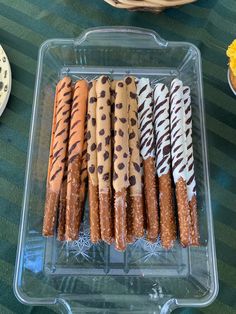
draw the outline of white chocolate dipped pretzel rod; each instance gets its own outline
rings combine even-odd
[[[146,210],[147,228],[147,239],[153,242],[157,240],[159,229],[158,205],[157,192],[156,178],[155,169],[155,144],[153,124],[153,92],[148,78],[142,78],[137,81],[138,113],[139,122],[140,128],[140,145],[141,155],[143,159],[144,175],[144,185]]]
[[[196,187],[196,183],[194,167],[194,155],[193,151],[192,132],[192,112],[191,101],[190,88],[187,86],[183,86],[183,99],[185,115],[186,127],[186,136],[187,158],[187,188],[189,205],[191,222],[190,230],[191,240],[191,245],[198,246],[199,244],[199,236],[198,223],[197,208]]]
[[[173,197],[171,180],[171,146],[170,123],[170,115],[169,92],[168,87],[161,83],[158,83],[154,89],[154,105],[153,109],[154,115],[154,125],[156,141],[156,169],[158,178],[159,188],[160,223],[160,230],[162,246],[167,249],[171,248],[176,238],[176,226],[173,202]]]
[[[183,98],[183,83],[178,79],[174,79],[171,84],[170,94],[171,120],[171,146],[172,166],[173,176],[176,188],[175,187],[177,203],[178,211],[178,216],[180,235],[180,241],[183,247],[189,246],[191,242],[190,235],[190,216],[188,200],[187,187],[187,158],[186,135],[186,131],[184,107]]]

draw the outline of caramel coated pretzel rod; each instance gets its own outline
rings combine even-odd
[[[55,129],[55,133],[52,137],[51,145],[53,148],[49,150],[53,152],[52,153],[49,179],[48,180],[46,197],[44,217],[43,228],[43,236],[53,236],[54,232],[54,227],[56,222],[57,214],[57,209],[60,191],[63,178],[64,174],[67,150],[69,130],[70,116],[72,97],[72,82],[69,77],[65,77],[58,83],[57,88],[57,105],[55,117],[56,122]]]
[[[65,240],[70,241],[78,239],[78,235],[81,216],[79,204],[80,202],[80,187],[81,179],[80,177],[82,161],[82,156],[84,141],[85,122],[87,103],[88,94],[88,90],[87,81],[83,80],[80,80],[76,82],[74,89],[73,102],[71,111],[70,128],[68,151],[68,165],[67,188],[67,200],[66,217],[66,221]]]

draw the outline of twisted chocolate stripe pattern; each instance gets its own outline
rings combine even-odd
[[[156,141],[156,166],[158,177],[162,175],[166,174],[170,171],[171,157],[170,150],[171,152],[170,137],[170,125],[169,102],[169,91],[167,87],[162,83],[158,83],[154,90],[154,97],[155,101],[153,110],[154,114],[154,121]]]
[[[70,113],[72,100],[71,99],[71,85],[72,83],[70,78],[65,77],[61,82],[61,86],[58,86],[58,99],[56,117],[57,115],[55,130],[53,152],[53,156],[50,174],[50,185],[53,185],[58,190],[61,183],[62,178],[64,169],[66,153],[67,144],[69,127],[70,117]],[[55,185],[51,183],[57,179],[58,177],[58,181]]]
[[[88,176],[87,165],[87,154],[86,156],[87,150],[87,140],[86,136],[87,132],[87,117],[85,121],[84,132],[84,139],[82,155],[82,160],[80,178],[80,198],[79,203],[80,205],[81,215],[83,214],[84,204],[85,203],[86,189]]]
[[[189,201],[191,200],[194,195],[196,195],[196,183],[194,169],[194,157],[193,153],[192,132],[192,114],[191,101],[190,88],[186,85],[183,89],[183,98],[185,114],[186,128],[186,136],[187,156],[187,183],[188,197]]]
[[[154,158],[155,154],[154,128],[152,123],[153,121],[153,102],[152,98],[153,94],[152,89],[150,85],[149,79],[145,78],[141,78],[141,79],[137,81],[137,93],[139,106],[138,109],[138,114],[140,126],[141,135],[140,140],[140,145],[141,155],[145,161],[149,156]]]
[[[176,79],[171,82],[170,104],[171,108],[171,146],[172,164],[172,168],[175,184],[181,176],[187,182],[187,159],[186,142],[184,114],[183,95],[183,84],[180,80]]]

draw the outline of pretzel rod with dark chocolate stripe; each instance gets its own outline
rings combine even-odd
[[[67,185],[68,165],[68,149],[66,154],[65,161],[65,166],[63,178],[61,187],[60,192],[58,210],[58,218],[57,235],[57,239],[60,241],[64,241],[65,239],[65,235],[66,215],[66,201],[67,189]],[[72,95],[74,91],[72,86],[72,88]]]
[[[155,168],[155,146],[153,122],[153,94],[152,89],[150,85],[149,79],[142,78],[137,81],[138,108],[138,114],[141,133],[141,143],[140,147],[141,155],[143,159],[144,175],[144,184],[147,225],[147,239],[152,242],[156,241],[158,236],[159,228],[158,206],[157,191]]]
[[[154,120],[154,125],[156,141],[156,170],[158,178],[159,186],[159,194],[160,216],[160,227],[161,243],[164,248],[169,249],[173,246],[174,241],[176,238],[176,226],[173,202],[173,196],[171,182],[171,149],[170,126],[170,116],[169,109],[170,111],[169,98],[169,91],[167,87],[162,83],[158,83],[155,87],[154,92]]]
[[[80,220],[81,215],[79,211],[80,191],[80,175],[82,160],[82,156],[84,140],[84,133],[85,123],[86,109],[88,93],[88,88],[86,80],[80,80],[76,82],[74,89],[73,102],[71,111],[70,130],[69,138],[68,155],[68,166],[67,189],[67,197],[66,220],[66,224],[65,237],[67,241],[76,240],[78,236]]]
[[[43,236],[53,236],[55,223],[56,222],[58,201],[65,167],[66,156],[68,143],[69,125],[71,107],[72,97],[72,83],[70,77],[64,77],[58,84],[58,94],[57,101],[56,120],[55,133],[53,139],[53,154],[52,158],[50,174],[48,182],[47,189],[45,207],[43,229]]]
[[[84,139],[82,155],[82,160],[80,176],[80,181],[79,200],[79,228],[81,223],[84,211],[84,208],[87,190],[88,173],[87,168],[87,140],[86,136],[87,132],[87,122],[85,119],[84,135]]]
[[[199,237],[198,222],[197,209],[196,186],[196,182],[194,168],[193,142],[192,141],[192,113],[191,100],[190,89],[187,85],[183,89],[183,99],[185,112],[186,130],[186,134],[187,156],[187,186],[189,206],[190,212],[191,224],[190,228],[191,241],[191,245],[199,246]]]
[[[48,167],[47,182],[47,186],[48,184],[50,179],[50,175],[52,163],[53,155],[53,146],[55,133],[56,123],[56,117],[57,107],[58,89],[58,85],[61,83],[59,82],[56,87],[56,89],[54,99],[53,117],[52,125],[51,136],[50,149],[49,158]]]
[[[113,177],[113,185],[115,193],[114,197],[115,203],[115,224],[115,246],[117,250],[124,251],[126,247],[127,229],[126,212],[127,204],[126,199],[127,193],[127,189],[129,185],[129,179],[128,175],[129,171],[129,150],[128,127],[128,121],[127,117],[128,113],[127,100],[126,87],[123,81],[118,81],[116,85],[115,109],[114,112],[115,119],[114,128],[114,149],[113,162],[114,166]]]
[[[110,88],[110,82],[108,76],[101,76],[96,83],[97,105],[96,112],[97,126],[96,131],[97,153],[97,166],[99,189],[99,202],[100,220],[101,236],[102,240],[109,244],[113,241],[113,231],[114,233],[113,225],[111,205],[112,196],[111,183],[111,111]]]
[[[172,166],[173,176],[176,187],[175,189],[176,193],[177,204],[178,210],[178,216],[180,235],[180,241],[183,247],[189,246],[191,241],[190,234],[190,226],[191,222],[190,217],[187,189],[187,153],[186,142],[185,123],[185,119],[183,97],[183,82],[177,79],[174,79],[171,84],[170,95],[171,117],[171,144]]]
[[[131,215],[128,215],[129,219],[132,217],[131,227],[133,231],[133,236],[138,238],[144,236],[144,209],[143,205],[142,184],[141,168],[140,147],[140,134],[138,126],[138,112],[137,91],[134,77],[126,77],[125,81],[127,90],[128,113],[129,125],[129,149],[130,153],[129,172],[129,179],[130,185],[128,193],[130,194],[128,196],[131,208]],[[130,221],[127,222],[130,224]]]

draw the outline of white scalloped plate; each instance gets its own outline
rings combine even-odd
[[[8,101],[11,89],[12,79],[11,74],[11,70],[9,62],[7,57],[1,45],[0,46],[0,116],[1,116],[5,108]]]
[[[230,79],[230,72],[228,68],[227,76],[228,82],[231,89],[235,96],[236,96],[236,92],[233,87]]]

